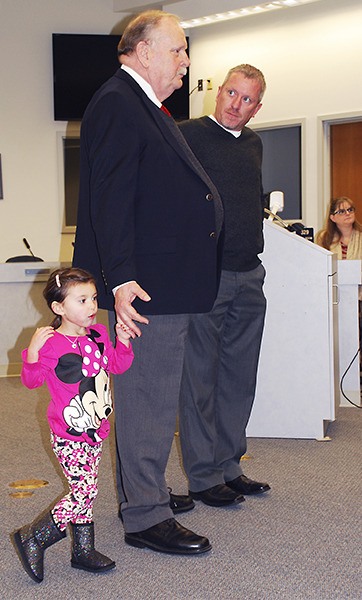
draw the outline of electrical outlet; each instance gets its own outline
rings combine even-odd
[[[212,90],[212,79],[210,78],[208,79],[207,80],[207,90]]]
[[[198,80],[198,85],[197,87],[198,91],[203,91],[203,80],[201,79]]]

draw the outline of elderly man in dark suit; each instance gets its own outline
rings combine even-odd
[[[114,321],[131,332],[135,357],[134,365],[129,373],[115,379],[115,403],[117,450],[117,480],[126,544],[176,554],[195,554],[208,551],[211,547],[209,540],[190,531],[176,521],[173,514],[193,507],[193,501],[186,497],[171,497],[165,481],[165,471],[174,433],[185,342],[190,314],[210,311],[216,296],[218,285],[217,250],[223,215],[221,201],[217,191],[189,148],[172,118],[162,110],[162,101],[180,87],[189,64],[185,37],[177,17],[161,11],[146,11],[133,19],[124,32],[118,48],[121,67],[95,95],[87,109],[82,123],[80,193],[74,264],[89,270],[97,278],[100,307],[109,309]]]

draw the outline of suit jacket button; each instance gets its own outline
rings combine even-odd
[[[210,238],[215,238],[216,234],[213,230],[209,235]]]
[[[206,194],[206,200],[208,201],[212,201],[213,199],[213,195],[211,193],[207,193],[209,194]]]

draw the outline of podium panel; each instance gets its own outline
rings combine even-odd
[[[334,292],[335,276],[337,269],[335,255],[328,251],[270,221],[264,221],[265,249],[261,257],[266,270],[265,293],[267,300],[266,322],[262,344],[255,401],[247,430],[248,437],[301,438],[324,438],[328,422],[334,421],[338,386],[338,339],[335,325],[336,321]]]
[[[340,406],[353,406],[347,399],[351,400],[356,406],[361,406],[360,377],[360,358],[358,351],[360,346],[359,321],[359,287],[361,283],[361,260],[338,260],[338,324],[339,346],[339,371],[342,382],[342,388],[345,395],[340,391]]]

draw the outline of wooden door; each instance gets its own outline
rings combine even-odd
[[[355,202],[356,206],[357,219],[362,223],[362,121],[354,121],[345,123],[335,124],[331,125],[330,131],[331,165],[331,197],[345,196],[349,197]]]

